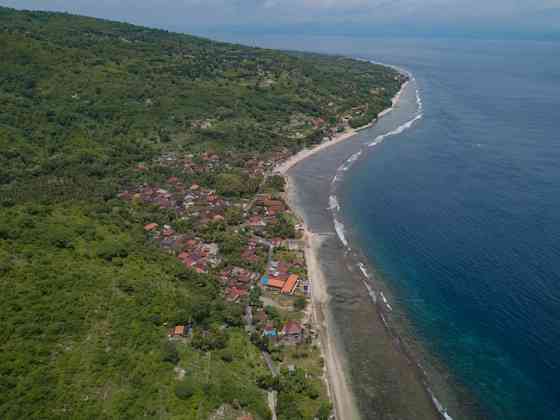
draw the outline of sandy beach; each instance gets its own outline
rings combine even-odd
[[[321,143],[315,147],[303,149],[280,164],[273,171],[284,176],[288,170],[303,160],[325,149],[349,139],[364,130],[371,127],[381,118],[391,112],[398,103],[404,90],[409,83],[408,81],[402,84],[400,91],[392,98],[392,106],[379,113],[378,118],[366,125],[353,129],[349,129],[334,136],[331,140]]]
[[[307,263],[309,279],[312,285],[312,308],[313,320],[319,333],[322,354],[326,364],[327,384],[329,394],[334,406],[335,414],[337,419],[359,419],[360,417],[356,402],[345,373],[347,369],[343,365],[343,361],[337,348],[337,343],[329,333],[329,324],[327,307],[329,298],[318,259],[318,250],[321,245],[321,237],[306,230],[305,235],[306,243],[305,254]]]
[[[353,245],[352,231],[346,231],[343,222],[338,216],[341,207],[332,205],[337,202],[337,185],[353,162],[380,142],[375,140],[383,139],[407,129],[416,121],[421,110],[415,80],[411,79],[393,99],[393,106],[368,129],[348,131],[312,149],[302,151],[279,165],[276,171],[287,179],[286,202],[305,224],[306,254],[308,273],[311,283],[312,311],[321,342],[321,350],[325,361],[327,381],[337,420],[391,418],[425,420],[450,418],[432,391],[433,381],[428,382],[423,368],[411,354],[408,346],[393,326],[394,322],[403,320],[401,311],[394,301],[390,291],[358,248]],[[406,339],[415,345],[414,336],[408,334]],[[446,396],[442,401],[448,406],[450,399]]]
[[[288,170],[301,161],[316,153],[346,140],[357,134],[360,131],[372,125],[373,123],[366,126],[355,129],[350,129],[339,134],[330,140],[322,143],[312,148],[303,149],[276,167],[274,171],[279,174],[285,175]]]

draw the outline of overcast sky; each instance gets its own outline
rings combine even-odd
[[[266,27],[283,28],[297,25],[300,30],[320,26],[323,32],[331,30],[335,33],[340,27],[349,28],[356,27],[382,31],[386,28],[406,31],[412,28],[428,32],[458,30],[475,34],[479,31],[500,31],[512,33],[560,33],[560,0],[0,0],[0,4],[17,8],[66,11],[81,14],[112,19],[188,32],[199,32],[206,27],[211,28],[227,25],[266,31]]]

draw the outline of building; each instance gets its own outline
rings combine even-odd
[[[292,295],[294,292],[298,284],[299,280],[298,276],[294,274],[291,274],[286,281],[283,286],[281,290],[282,295],[283,294],[288,294]]]
[[[301,344],[304,338],[303,327],[296,321],[291,320],[286,323],[282,329],[281,334],[281,339],[284,344],[292,345]]]
[[[261,285],[262,285],[269,288],[274,289],[281,291],[284,287],[286,283],[287,279],[287,277],[283,276],[273,276],[265,275],[261,277]]]
[[[171,337],[184,337],[186,334],[187,330],[185,326],[186,325],[176,325],[171,331],[169,335]]]
[[[144,226],[144,230],[147,232],[151,232],[158,228],[160,226],[156,223],[150,223]]]
[[[273,324],[269,322],[270,323],[267,323],[263,329],[263,335],[264,337],[273,338],[277,338],[277,334],[278,336],[276,329]]]

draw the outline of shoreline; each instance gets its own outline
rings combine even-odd
[[[401,85],[400,89],[391,100],[392,104],[391,107],[385,109],[379,113],[377,118],[365,125],[353,129],[349,129],[336,135],[330,140],[321,143],[313,147],[303,149],[286,160],[273,169],[273,173],[279,174],[285,176],[286,172],[298,163],[315,154],[325,149],[349,139],[364,130],[372,127],[384,116],[391,112],[398,103],[405,89],[409,83],[409,79]]]
[[[333,324],[327,307],[330,299],[324,272],[320,264],[320,250],[323,240],[322,235],[311,231],[304,221],[304,232],[305,254],[309,280],[311,284],[311,310],[313,322],[319,333],[320,341],[320,350],[324,360],[326,373],[325,378],[328,393],[332,403],[336,419],[344,420],[361,418],[356,396],[351,387],[348,371],[345,367],[345,360],[338,346],[337,340],[332,331]],[[410,80],[406,80],[402,85],[391,101],[391,106],[379,113],[378,117],[366,125],[357,128],[344,131],[330,140],[311,148],[303,149],[280,164],[272,172],[282,175],[287,183],[284,195],[287,203],[300,220],[304,220],[302,210],[295,204],[296,185],[287,173],[295,165],[325,149],[350,139],[364,130],[374,126],[381,118],[391,112],[398,103]]]

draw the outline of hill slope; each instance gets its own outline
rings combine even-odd
[[[254,339],[251,343],[242,327],[242,306],[224,301],[218,274],[233,264],[244,264],[240,256],[252,232],[241,229],[240,211],[263,185],[262,172],[247,172],[249,163],[258,169],[263,161],[321,140],[343,119],[357,123],[370,120],[389,103],[401,82],[393,70],[345,58],[257,49],[227,44],[120,23],[56,13],[24,12],[0,8],[0,285],[0,418],[204,418],[224,404],[262,419],[270,417],[262,384],[267,372]],[[165,183],[175,194],[194,183],[216,193],[229,204],[224,223],[187,220],[184,207],[155,206],[116,198],[124,189]],[[222,254],[220,266],[198,273],[179,262],[172,251],[163,252],[158,242],[141,227],[155,220],[161,225],[168,223],[185,238],[217,243]],[[307,384],[303,374],[297,383],[302,391],[284,400],[280,418],[310,418],[326,411],[312,383]],[[194,337],[188,346],[177,345],[166,338],[170,327],[179,324],[193,325]],[[271,234],[294,231],[288,222],[280,217]],[[221,156],[219,163],[207,164],[207,151]],[[245,267],[254,271],[262,269],[257,258]]]

